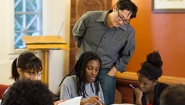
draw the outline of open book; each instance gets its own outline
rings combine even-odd
[[[77,97],[67,100],[66,101],[59,104],[57,105],[80,105],[80,102],[82,97],[80,96],[78,97]]]

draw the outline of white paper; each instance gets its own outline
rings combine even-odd
[[[57,105],[80,105],[80,102],[82,97],[80,96],[78,97],[77,97],[67,100],[66,101],[59,104]]]
[[[136,105],[134,104],[124,103],[122,104],[110,104],[113,105]]]

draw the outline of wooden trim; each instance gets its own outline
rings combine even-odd
[[[159,82],[162,82],[170,85],[179,84],[177,83],[185,84],[185,78],[180,77],[168,76],[162,76],[159,78]],[[137,81],[137,77],[136,72],[131,72],[127,71],[123,73],[118,72],[116,75],[116,79],[120,79],[129,80]]]

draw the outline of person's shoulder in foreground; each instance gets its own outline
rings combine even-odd
[[[185,85],[183,84],[178,84],[170,86],[163,91],[160,97],[160,105],[185,105]]]
[[[48,86],[47,86],[40,81],[38,80],[33,80],[35,81],[28,79],[24,79],[22,80],[18,80],[10,87],[8,92],[7,93],[6,98],[4,100],[4,104],[2,105],[53,105],[53,96],[52,92],[48,89]]]

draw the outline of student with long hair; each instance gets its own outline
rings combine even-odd
[[[82,53],[75,65],[73,70],[67,75],[64,78],[61,82],[60,84],[61,88],[60,95],[60,99],[65,100],[67,100],[78,96],[82,96],[81,105],[90,104],[95,104],[99,105],[103,103],[104,103],[104,99],[103,94],[99,81],[99,71],[101,67],[101,60],[98,56],[98,55],[90,51],[88,52],[86,52]]]
[[[38,76],[40,76],[42,72],[42,63],[40,59],[37,56],[36,57],[34,53],[30,52],[26,52],[28,51],[21,53],[18,58],[15,59],[12,63],[11,73],[11,77],[10,78],[15,80],[15,82],[20,79],[20,80],[25,79],[37,80],[38,78]],[[9,88],[4,92],[4,94],[2,96],[2,100],[1,105],[3,105],[3,101],[6,96],[6,92],[7,92]]]
[[[168,85],[167,84],[158,82],[158,78],[161,77],[162,73],[162,68],[163,62],[162,62],[160,54],[157,52],[155,51],[147,55],[146,61],[141,65],[141,69],[137,72],[138,78],[138,86],[135,90],[134,99],[135,104],[138,105],[159,105],[159,98],[162,91],[168,87]]]

